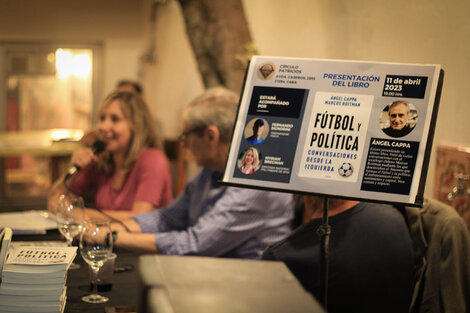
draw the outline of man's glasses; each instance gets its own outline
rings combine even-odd
[[[199,132],[200,132],[206,129],[206,126],[200,126],[198,127],[197,127],[190,129],[186,131],[184,131],[178,136],[178,140],[182,142],[184,142],[187,136],[192,133]]]

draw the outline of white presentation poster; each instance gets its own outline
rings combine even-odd
[[[440,65],[430,65],[334,60],[288,58],[256,56],[251,59],[242,93],[236,123],[222,183],[230,185],[337,197],[414,205],[422,205],[424,188],[443,77]]]

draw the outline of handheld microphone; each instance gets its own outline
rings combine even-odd
[[[97,155],[98,154],[105,150],[106,145],[105,142],[104,142],[100,140],[96,140],[90,148],[92,149],[93,154]],[[80,166],[76,165],[73,165],[69,170],[66,175],[64,179],[64,183],[72,176],[80,170]]]

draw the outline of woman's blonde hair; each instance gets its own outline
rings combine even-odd
[[[247,149],[246,149],[241,160],[241,163],[240,168],[244,167],[246,164],[245,165],[245,160],[246,156],[250,150],[252,151],[254,160],[252,166],[255,171],[258,170],[260,164],[259,163],[259,155],[258,150],[252,147],[251,147]]]
[[[152,118],[151,112],[141,96],[131,92],[125,91],[115,91],[107,96],[98,108],[98,116],[100,116],[110,103],[117,100],[120,108],[125,118],[129,122],[131,129],[131,139],[124,161],[124,167],[128,169],[132,167],[134,163],[144,148],[149,148],[162,149],[162,145]],[[115,165],[111,153],[105,151],[100,157],[98,163],[98,169],[109,175],[114,171]]]

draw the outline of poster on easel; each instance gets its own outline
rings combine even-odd
[[[443,71],[439,65],[429,65],[337,60],[307,59],[254,56],[248,66],[231,144],[222,183],[228,185],[281,191],[413,205],[421,206],[443,77]]]

